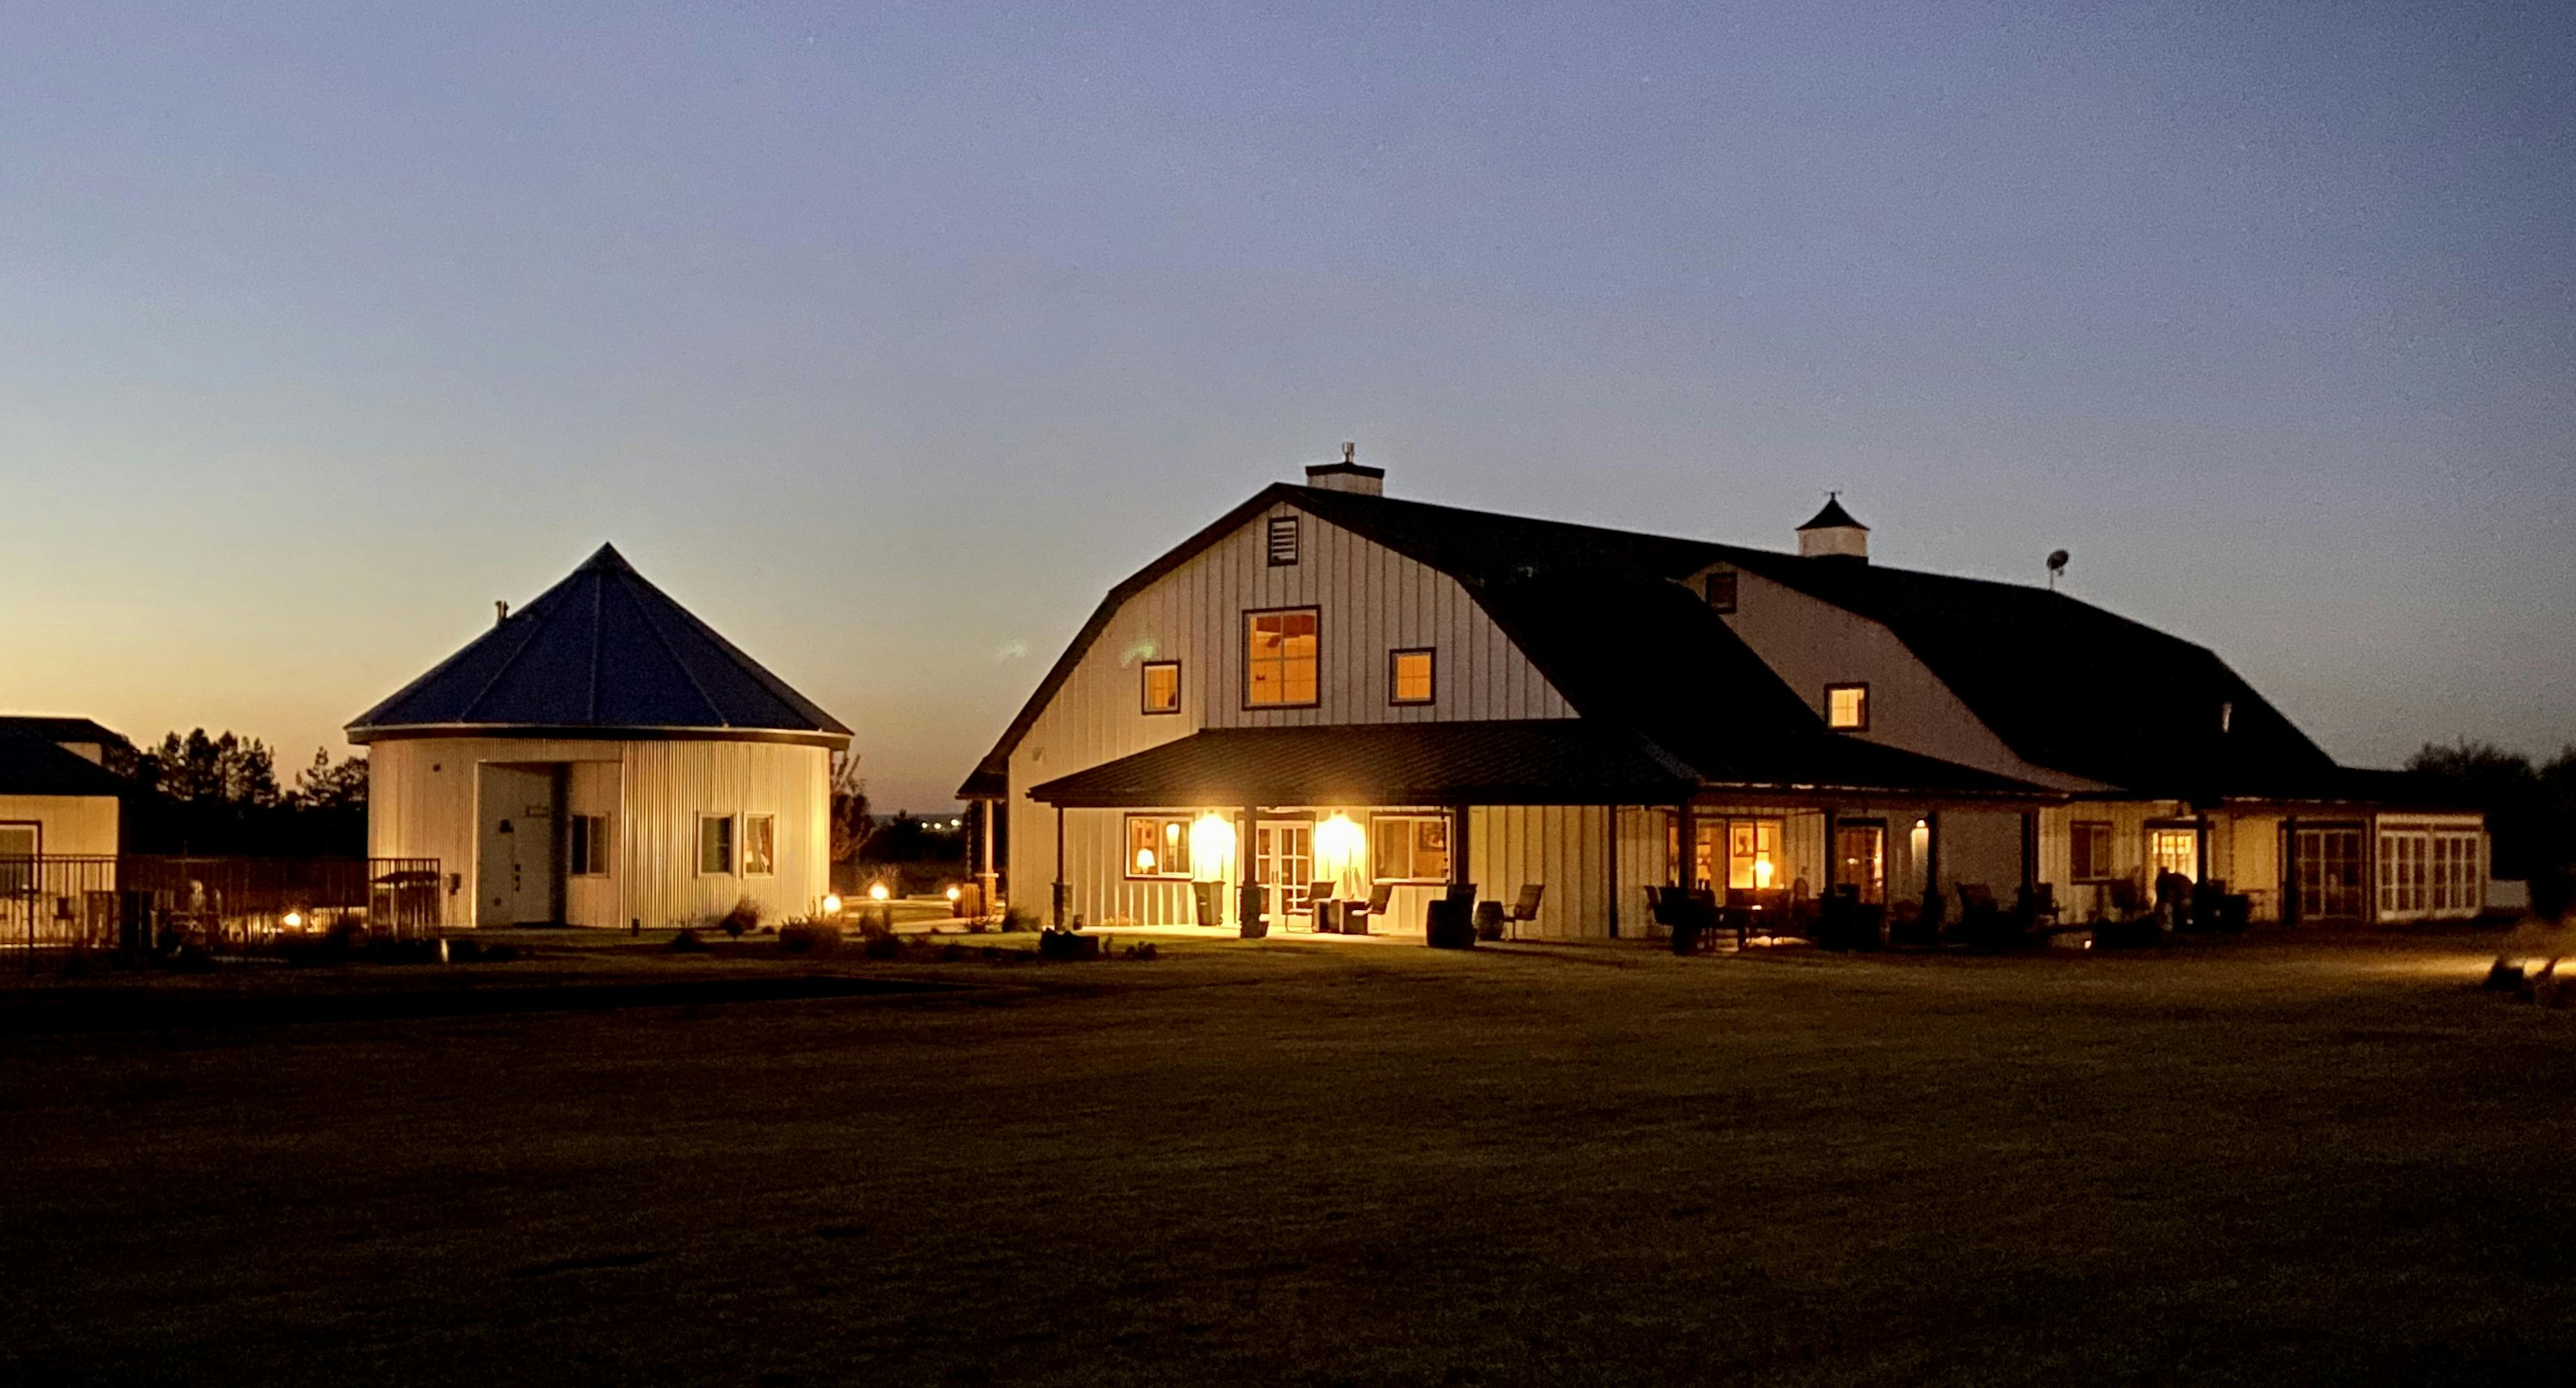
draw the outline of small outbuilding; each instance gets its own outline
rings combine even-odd
[[[819,912],[828,893],[831,756],[848,748],[852,732],[645,580],[609,545],[576,571],[347,726],[349,741],[370,747],[369,854],[441,861],[445,924],[485,926],[542,923],[603,927],[701,925],[748,899],[770,920]]]

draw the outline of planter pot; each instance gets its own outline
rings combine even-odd
[[[1472,949],[1476,942],[1475,928],[1464,903],[1441,900],[1427,903],[1425,918],[1425,942],[1432,949]]]

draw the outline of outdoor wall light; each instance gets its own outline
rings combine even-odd
[[[1189,843],[1192,865],[1199,880],[1215,881],[1223,879],[1234,860],[1237,842],[1234,827],[1230,820],[1213,812],[1204,813],[1191,825]]]

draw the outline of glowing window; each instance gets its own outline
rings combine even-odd
[[[766,876],[774,874],[775,832],[775,817],[770,815],[750,815],[744,819],[744,870],[746,875]]]
[[[1782,821],[1775,819],[1736,819],[1727,821],[1728,885],[1730,889],[1766,889],[1789,886],[1789,878],[1781,852]]]
[[[1187,815],[1128,815],[1126,819],[1126,851],[1125,876],[1131,879],[1188,879],[1191,875],[1191,826]]]
[[[2159,876],[2169,871],[2191,880],[2198,880],[2198,833],[2191,829],[2157,829],[2150,832],[2149,854],[2151,870]]]
[[[1836,730],[1865,730],[1869,727],[1868,686],[1864,683],[1830,685],[1826,686],[1827,720],[1829,728]]]
[[[1319,700],[1319,609],[1304,608],[1246,613],[1245,704],[1249,708],[1314,706]]]
[[[1427,649],[1407,649],[1392,651],[1390,665],[1390,702],[1396,704],[1428,704],[1435,701],[1434,651]]]
[[[1179,662],[1148,662],[1143,666],[1142,683],[1142,711],[1147,714],[1162,714],[1177,713],[1180,709],[1181,670]]]
[[[1372,816],[1370,834],[1373,851],[1373,879],[1379,882],[1446,882],[1449,877],[1449,822],[1446,816],[1379,816]]]

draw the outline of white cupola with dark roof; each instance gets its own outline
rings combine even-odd
[[[1839,504],[1839,493],[1829,492],[1828,500],[1816,515],[1798,528],[1799,555],[1808,558],[1847,558],[1866,562],[1868,528],[1853,517]]]
[[[1346,442],[1342,446],[1344,456],[1337,462],[1309,465],[1305,470],[1307,487],[1369,495],[1382,495],[1385,469],[1361,464],[1355,460],[1356,443]]]

